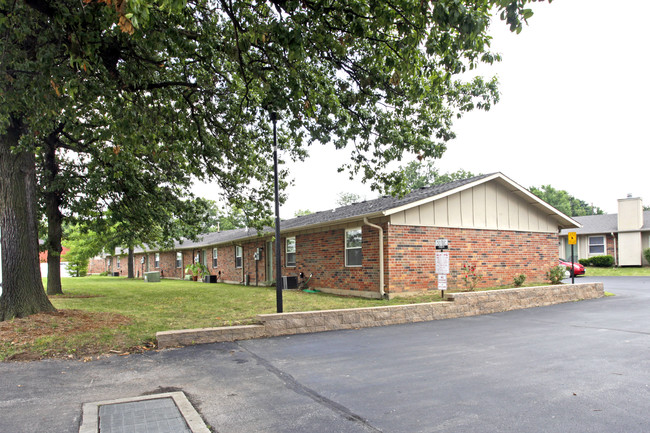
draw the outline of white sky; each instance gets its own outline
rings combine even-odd
[[[646,22],[650,14],[650,0],[556,0],[552,3],[532,4],[535,14],[519,35],[509,32],[504,22],[496,21],[492,24],[493,50],[502,53],[503,61],[483,70],[483,76],[498,75],[502,100],[488,112],[474,111],[455,123],[457,138],[448,143],[448,149],[436,164],[442,173],[462,169],[476,173],[501,172],[526,188],[549,184],[603,209],[607,213],[617,213],[617,200],[631,193],[650,205],[650,183],[645,176],[650,166],[647,126],[650,119],[649,37]],[[367,186],[348,179],[347,173],[337,173],[336,168],[346,162],[347,154],[323,146],[311,148],[307,162],[291,164],[290,169],[296,185],[287,190],[288,199],[280,212],[282,219],[292,218],[297,209],[316,211],[335,208],[339,192],[354,192],[371,199],[378,195]],[[195,189],[196,194],[215,199],[209,185]]]

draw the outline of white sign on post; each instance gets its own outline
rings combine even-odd
[[[450,274],[449,267],[449,252],[436,252],[436,257],[435,261],[436,271],[437,274]]]
[[[445,274],[438,274],[437,276],[438,286],[438,290],[443,290],[441,291],[447,290],[447,275]]]

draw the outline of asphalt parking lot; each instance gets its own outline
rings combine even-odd
[[[123,357],[116,356],[92,362],[52,361],[0,364],[0,432],[78,432],[82,403],[182,389],[208,425],[216,432],[632,432],[650,431],[650,296],[650,277],[610,277],[576,279],[580,281],[604,281],[605,290],[617,294],[613,297],[475,317],[394,326],[205,345]]]

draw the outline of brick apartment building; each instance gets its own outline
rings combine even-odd
[[[449,262],[448,288],[463,288],[463,266],[475,266],[479,287],[511,284],[515,275],[525,274],[529,282],[544,281],[546,272],[558,262],[558,235],[561,229],[572,229],[580,226],[577,222],[558,211],[501,173],[495,173],[419,189],[402,198],[384,197],[291,219],[281,222],[282,275],[309,281],[309,287],[326,292],[375,298],[405,295],[438,288],[435,241],[443,238],[448,244]],[[184,278],[184,268],[194,260],[203,263],[220,282],[257,285],[270,284],[275,278],[274,244],[272,230],[259,233],[251,228],[204,234],[199,241],[178,243],[171,251],[135,251],[135,272],[160,271],[162,278]],[[108,271],[126,274],[128,256],[124,253],[104,259]]]

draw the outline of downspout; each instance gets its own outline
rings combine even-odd
[[[381,226],[373,224],[368,221],[367,217],[364,217],[364,224],[374,228],[378,229],[379,233],[379,273],[380,271],[379,278],[379,290],[382,299],[385,295],[384,288],[384,272],[383,241],[383,229]]]

